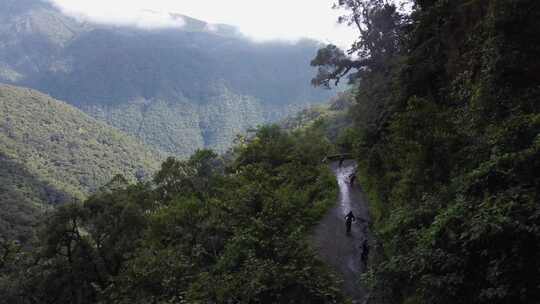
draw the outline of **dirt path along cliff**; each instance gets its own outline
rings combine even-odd
[[[369,236],[369,231],[368,227],[369,217],[367,202],[366,198],[356,183],[351,186],[349,182],[350,176],[356,170],[356,163],[347,159],[340,168],[337,162],[332,163],[331,167],[336,176],[339,187],[339,197],[336,206],[330,210],[315,230],[314,243],[320,258],[333,268],[343,278],[343,291],[352,299],[354,303],[360,303],[365,296],[365,292],[359,282],[360,276],[364,270],[362,259],[362,244]],[[353,222],[350,236],[346,234],[345,217],[351,210],[356,218],[356,222]]]

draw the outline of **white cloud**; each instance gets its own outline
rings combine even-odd
[[[65,13],[81,20],[86,20],[99,23],[132,26],[145,29],[166,28],[179,28],[185,25],[185,21],[181,18],[170,14],[168,12],[144,8],[140,8],[102,5],[105,1],[98,1],[90,3],[85,1],[76,1],[50,0],[54,3]]]
[[[165,27],[178,27],[183,25],[182,20],[173,18],[167,13],[178,13],[213,23],[223,23],[233,25],[246,35],[258,40],[269,40],[273,39],[294,40],[301,38],[311,38],[344,46],[348,46],[357,37],[354,29],[336,23],[339,12],[332,10],[333,0],[51,0],[65,12],[72,15],[98,22],[129,25],[133,25],[146,28]]]
[[[142,28],[152,28],[159,27],[157,28],[170,27],[181,27],[185,25],[185,20],[179,17],[174,17],[167,13],[149,10],[142,10],[140,14],[136,17],[135,21],[135,25]]]

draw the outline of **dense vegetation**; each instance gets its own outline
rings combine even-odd
[[[206,147],[221,152],[226,151],[237,133],[264,123],[278,120],[310,103],[324,102],[333,93],[309,86],[309,81],[315,72],[308,63],[321,45],[316,42],[307,40],[296,43],[256,43],[241,35],[235,30],[223,25],[213,25],[181,15],[186,23],[183,28],[147,30],[133,27],[96,24],[81,21],[65,15],[45,0],[0,0],[0,82],[33,88],[75,105],[92,116],[169,153],[187,157],[197,149]]]
[[[33,90],[4,85],[0,85],[0,210],[0,237],[8,236],[20,239],[28,236],[29,228],[34,222],[35,217],[52,205],[58,205],[75,200],[82,200],[112,179],[116,174],[121,174],[130,180],[149,178],[159,167],[160,156],[127,135],[93,119],[73,107]]]
[[[24,246],[4,239],[0,241],[0,302],[11,303],[334,303],[345,301],[338,291],[338,281],[315,257],[305,238],[337,195],[334,178],[320,160],[333,149],[326,136],[331,136],[342,150],[352,149],[358,161],[361,185],[368,192],[376,239],[363,281],[369,289],[369,303],[540,303],[540,207],[538,193],[540,186],[540,78],[540,2],[533,0],[415,0],[411,13],[383,0],[339,0],[335,5],[350,12],[339,20],[359,28],[360,38],[347,53],[332,45],[320,50],[312,64],[320,69],[312,83],[329,87],[347,76],[355,89],[335,100],[329,108],[310,109],[283,123],[297,132],[287,133],[276,127],[263,127],[251,138],[238,137],[237,147],[222,159],[211,151],[199,150],[188,160],[167,159],[151,182],[130,183],[120,175],[84,202],[62,206],[45,218],[36,238]],[[1,172],[14,172],[21,165],[0,154]],[[19,194],[23,195],[43,181],[28,178]],[[34,175],[21,170],[15,181]]]
[[[331,99],[328,103],[309,107],[287,117],[280,121],[279,125],[288,130],[298,130],[320,126],[326,132],[326,137],[331,141],[335,140],[344,133],[343,130],[347,129],[352,123],[351,117],[348,113],[354,101],[355,94],[351,90],[340,93]]]
[[[372,289],[370,297],[373,303],[536,303],[540,301],[540,202],[539,198],[540,180],[540,79],[540,2],[533,0],[497,0],[481,1],[459,0],[417,0],[411,15],[402,13],[393,5],[377,0],[342,0],[337,4],[351,12],[340,20],[359,27],[361,37],[349,52],[359,56],[351,59],[342,51],[332,46],[322,49],[313,63],[321,69],[314,83],[326,85],[348,74],[357,84],[356,104],[351,111],[356,125],[349,142],[355,146],[363,185],[368,191],[380,245],[364,280]]]
[[[30,251],[19,248],[15,244],[7,243],[0,245],[0,290],[2,303],[331,303],[343,301],[336,279],[315,257],[306,240],[311,227],[319,220],[336,198],[337,188],[333,174],[321,161],[321,156],[329,152],[331,146],[317,128],[289,134],[276,127],[264,127],[251,140],[240,142],[228,162],[207,150],[198,151],[186,162],[168,158],[150,183],[129,184],[119,175],[99,192],[83,203],[62,206],[47,219]]]

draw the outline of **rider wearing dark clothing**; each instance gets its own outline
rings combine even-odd
[[[356,218],[352,212],[351,210],[344,218],[345,218],[346,222],[346,231],[347,235],[350,235],[351,231],[352,222],[357,220],[356,219]]]
[[[367,266],[368,259],[369,255],[369,244],[367,239],[365,239],[362,244],[362,250],[361,259],[364,266],[365,269]]]
[[[354,173],[350,175],[350,184],[351,186],[354,185],[355,180],[356,178],[356,174]]]

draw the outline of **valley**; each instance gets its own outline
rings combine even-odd
[[[321,304],[540,304],[540,78],[540,2],[536,0],[354,0],[330,1],[326,7],[313,0],[279,1],[237,2],[172,1],[168,3],[209,18],[233,16],[231,21],[251,25],[256,41],[233,26],[209,23],[181,14],[135,8],[137,2],[0,0],[0,304],[149,304],[223,303],[270,304],[278,303]],[[335,22],[354,30],[353,43],[341,47]],[[295,41],[262,39],[266,36],[291,37],[287,31],[302,31]],[[161,1],[141,1],[158,9],[167,7]],[[323,44],[303,35],[336,41]]]
[[[38,0],[30,1],[0,0],[0,6],[10,8],[0,13],[0,82],[33,88],[74,105],[88,114],[139,139],[146,144],[171,155],[187,157],[198,149],[210,148],[223,153],[231,147],[232,141],[237,134],[264,124],[274,122],[303,108],[326,101],[335,92],[310,86],[310,81],[316,71],[308,65],[320,46],[319,42],[308,40],[294,42],[254,42],[229,26],[211,24],[178,14],[173,15],[185,23],[183,27],[170,29],[143,29],[125,26],[99,24],[77,19],[67,15],[51,4]]]

